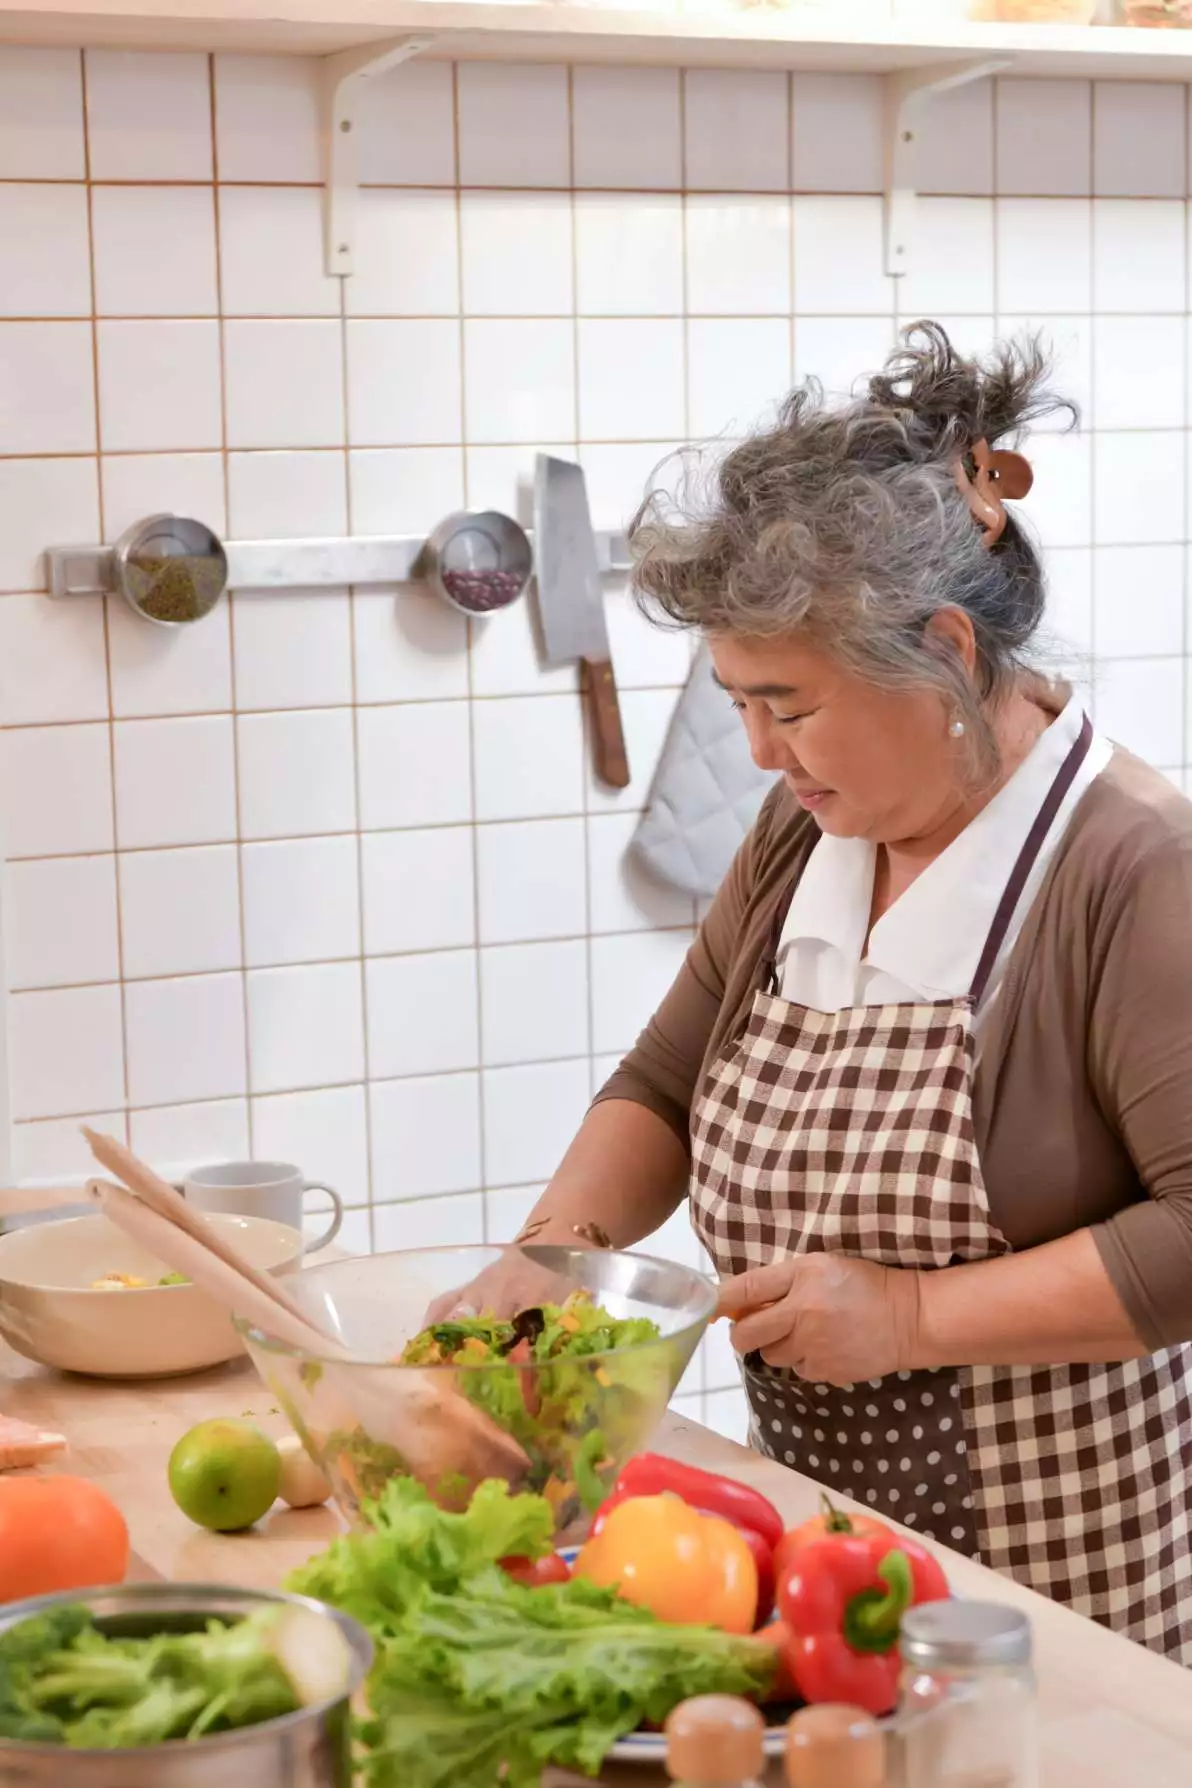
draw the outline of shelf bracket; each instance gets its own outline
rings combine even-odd
[[[327,274],[345,276],[353,272],[359,176],[359,106],[363,88],[370,79],[421,53],[436,40],[431,35],[421,35],[389,40],[323,57],[321,72],[321,99],[325,193],[325,262]]]
[[[885,272],[895,278],[907,274],[914,246],[914,223],[917,193],[915,169],[919,119],[935,95],[995,74],[1012,65],[1010,59],[1002,58],[908,69],[885,75],[884,114]]]

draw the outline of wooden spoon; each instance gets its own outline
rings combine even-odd
[[[271,1287],[264,1289],[200,1238],[175,1225],[124,1187],[95,1179],[88,1183],[87,1193],[118,1226],[168,1266],[188,1279],[224,1308],[249,1321],[290,1346],[323,1354],[336,1347],[320,1330],[276,1300]]]
[[[283,1281],[262,1271],[234,1246],[220,1227],[209,1223],[189,1205],[179,1191],[115,1138],[82,1127],[82,1132],[96,1159],[136,1194],[145,1205],[208,1250],[248,1281],[263,1295],[278,1304],[333,1347],[339,1345],[314,1324],[288,1290]]]
[[[447,1478],[462,1478],[472,1487],[487,1477],[503,1477],[517,1485],[529,1469],[529,1460],[517,1442],[455,1388],[453,1376],[446,1368],[399,1370],[356,1360],[346,1347],[304,1312],[281,1282],[248,1262],[227,1236],[190,1208],[176,1191],[115,1139],[84,1130],[93,1154],[133,1191],[92,1180],[87,1191],[118,1224],[207,1293],[215,1302],[292,1348],[324,1362],[319,1394],[335,1411],[334,1427],[363,1428],[370,1438],[394,1446],[414,1475],[434,1489]]]

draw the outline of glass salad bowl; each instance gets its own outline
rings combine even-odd
[[[304,1270],[287,1278],[287,1288],[310,1319],[341,1341],[354,1357],[350,1363],[297,1350],[238,1319],[236,1325],[261,1378],[328,1479],[340,1510],[351,1522],[391,1476],[418,1477],[442,1507],[463,1507],[478,1481],[503,1476],[515,1489],[538,1491],[550,1501],[560,1542],[579,1540],[624,1462],[647,1445],[714,1311],[717,1295],[711,1280],[684,1266],[632,1252],[531,1245],[421,1249],[350,1259]],[[428,1326],[428,1311],[463,1286],[471,1315],[456,1310]]]

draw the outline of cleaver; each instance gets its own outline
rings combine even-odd
[[[630,780],[618,697],[613,673],[595,539],[592,529],[583,471],[579,465],[540,453],[536,460],[534,533],[539,613],[546,661],[552,665],[579,660],[596,774],[608,786],[624,789]]]

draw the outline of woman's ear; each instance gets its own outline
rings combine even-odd
[[[939,610],[927,624],[925,631],[930,645],[959,661],[970,678],[975,674],[977,655],[975,632],[971,618],[966,611],[958,607],[950,606]]]

